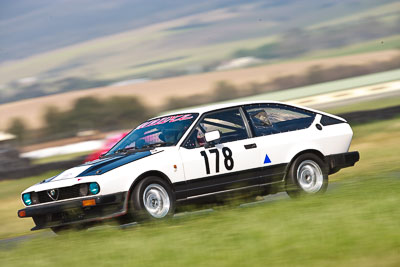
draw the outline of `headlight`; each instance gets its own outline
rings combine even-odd
[[[90,193],[94,195],[99,193],[100,189],[99,185],[96,183],[94,182],[89,184],[89,189]]]
[[[32,204],[32,201],[30,193],[25,193],[24,195],[23,193],[22,199],[23,197],[23,202],[26,203],[24,204],[28,206]]]

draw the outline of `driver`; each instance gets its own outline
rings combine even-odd
[[[266,112],[266,111],[263,110],[259,112],[255,115],[252,117],[258,119],[258,124],[261,124],[261,126],[272,126],[272,125],[269,119],[268,120],[268,116]]]

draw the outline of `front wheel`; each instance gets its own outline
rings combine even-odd
[[[175,199],[174,194],[170,186],[167,182],[162,179],[158,177],[148,177],[139,182],[139,183],[133,190],[130,199],[130,204],[129,211],[134,219],[134,220],[139,221],[152,220],[161,219],[173,216],[175,209]]]
[[[326,164],[315,154],[308,153],[301,155],[295,159],[290,168],[287,174],[286,179],[286,191],[290,197],[298,197],[302,195],[322,193],[326,191],[328,184],[328,172]]]

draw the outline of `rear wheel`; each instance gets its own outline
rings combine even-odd
[[[328,184],[328,171],[326,165],[317,155],[310,153],[301,155],[295,159],[290,168],[287,174],[286,179],[286,191],[290,197],[297,197],[302,195],[322,193],[326,191]]]
[[[165,181],[158,177],[152,176],[146,178],[139,182],[133,190],[130,199],[129,211],[134,220],[138,221],[153,220],[157,220],[173,216],[175,209],[175,197],[173,192],[169,184]]]

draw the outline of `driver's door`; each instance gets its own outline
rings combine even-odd
[[[239,108],[234,108],[205,114],[191,133],[179,151],[183,163],[186,182],[184,188],[187,197],[192,197],[242,187],[256,185],[260,182],[257,173],[257,159],[259,158],[257,146],[250,137],[250,132],[246,125]],[[221,134],[220,142],[214,146],[206,148],[204,134],[215,130],[219,130]]]

